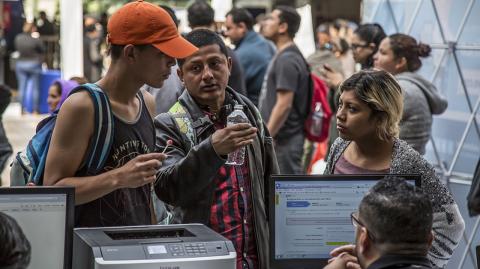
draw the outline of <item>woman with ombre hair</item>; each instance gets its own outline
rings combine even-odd
[[[396,79],[388,72],[376,70],[369,70],[356,73],[342,83],[339,88],[340,93],[339,108],[336,115],[337,121],[337,127],[340,137],[336,139],[330,150],[327,160],[326,174],[417,174],[421,176],[421,187],[429,197],[433,205],[434,213],[433,233],[435,238],[428,257],[434,266],[443,267],[449,260],[461,237],[465,224],[451,193],[436,175],[433,167],[416,151],[405,142],[399,139],[399,123],[402,117],[403,107],[403,99],[402,90]]]

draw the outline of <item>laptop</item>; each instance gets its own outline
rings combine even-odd
[[[14,218],[22,229],[31,246],[31,260],[28,268],[35,269],[64,269],[71,268],[72,247],[74,218],[74,187],[40,187],[8,187],[0,188],[0,211]]]
[[[270,186],[269,217],[270,239],[270,263],[272,269],[320,269],[324,267],[330,258],[329,252],[339,246],[353,243],[355,230],[351,223],[350,214],[358,210],[359,203],[367,191],[381,179],[388,175],[377,174],[377,175],[277,175],[271,177]],[[419,175],[395,175],[404,178],[411,184],[420,187],[421,179]]]

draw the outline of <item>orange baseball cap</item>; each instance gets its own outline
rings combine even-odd
[[[182,37],[178,32],[175,24],[170,16],[165,10],[160,7],[142,0],[138,0],[125,5],[115,12],[110,18],[107,25],[108,35],[108,40],[111,44],[120,45],[125,45],[129,44],[136,45],[143,45],[150,44],[169,56],[176,58],[186,58],[199,49],[193,45]]]

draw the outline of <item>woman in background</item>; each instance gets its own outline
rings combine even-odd
[[[36,31],[35,27],[33,23],[25,23],[23,27],[23,32],[16,36],[14,42],[15,50],[19,52],[19,57],[16,62],[15,68],[18,84],[18,99],[22,107],[22,113],[23,115],[25,104],[25,97],[28,87],[31,87],[33,100],[33,112],[38,114],[39,104],[40,83],[39,81],[41,70],[42,70],[43,54],[45,50],[43,43],[38,37],[34,37],[33,33]]]
[[[70,80],[64,80],[58,79],[60,80],[57,80],[50,86],[47,101],[51,114],[52,113],[58,109],[60,108],[60,107],[67,98],[70,93],[73,89],[79,85],[76,81]]]
[[[446,99],[440,95],[434,85],[415,72],[423,65],[419,57],[429,57],[431,50],[430,46],[422,43],[418,43],[413,37],[403,34],[394,34],[385,38],[381,43],[378,51],[374,57],[374,66],[390,73],[396,77],[403,91],[404,103],[403,116],[400,123],[400,139],[404,140],[422,155],[425,154],[425,149],[431,135],[432,119],[432,114],[441,114],[446,110],[448,103]]]

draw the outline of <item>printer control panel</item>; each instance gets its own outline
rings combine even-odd
[[[190,243],[186,242],[180,243],[153,244],[144,245],[145,251],[148,259],[167,258],[187,258],[196,257],[215,256],[219,256],[228,255],[229,253],[225,242],[194,242]]]

